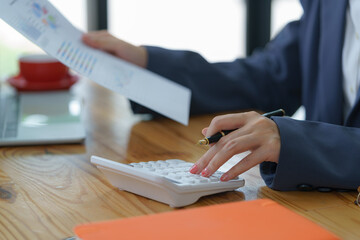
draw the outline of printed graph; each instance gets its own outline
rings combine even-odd
[[[47,7],[43,5],[43,6],[41,5],[37,2],[33,2],[30,7],[33,14],[45,27],[49,27],[55,30],[58,26],[56,19],[56,17],[50,13]]]
[[[70,68],[72,68],[80,73],[84,74],[89,75],[92,73],[97,62],[97,58],[95,57],[90,53],[84,49],[81,48],[81,46],[75,45],[70,41],[63,41],[57,51],[57,56],[66,63],[72,67]]]
[[[133,72],[123,68],[124,67],[114,65],[113,68],[114,80],[114,84],[119,87],[122,88],[123,88],[130,84],[131,80],[132,79],[134,74]]]
[[[47,2],[43,3],[43,5],[35,1],[29,1],[25,3],[27,14],[20,15],[19,17],[11,19],[12,23],[15,28],[20,29],[23,34],[31,40],[36,41],[44,34],[46,30],[50,29],[56,31],[59,26],[57,22],[57,19],[55,15],[51,13],[45,5]]]

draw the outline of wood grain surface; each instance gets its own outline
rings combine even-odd
[[[73,227],[82,223],[144,215],[176,210],[167,205],[113,188],[106,179],[90,162],[90,155],[96,155],[125,163],[174,158],[195,162],[207,149],[194,144],[202,137],[201,129],[207,126],[214,115],[195,116],[190,119],[189,126],[185,126],[168,119],[159,119],[144,121],[147,117],[132,114],[128,101],[121,96],[83,79],[73,90],[84,99],[84,119],[87,135],[84,144],[11,147],[0,148],[0,239],[63,239],[74,235]],[[354,204],[357,192],[332,192],[328,193],[312,192],[284,192],[274,191],[266,187],[259,174],[259,169],[255,167],[241,176],[246,180],[245,186],[235,191],[218,194],[201,198],[198,202],[185,208],[191,208],[214,204],[263,198],[272,199],[292,210],[319,224],[344,239],[360,239],[360,208]]]

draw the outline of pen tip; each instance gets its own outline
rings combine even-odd
[[[204,140],[199,140],[197,144],[198,145],[206,145],[207,143],[207,141],[203,139]]]

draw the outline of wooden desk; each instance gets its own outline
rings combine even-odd
[[[179,158],[193,163],[207,150],[193,144],[202,137],[200,130],[209,123],[213,116],[199,116],[191,118],[189,126],[183,126],[173,121],[166,119],[150,121],[141,121],[140,117],[132,114],[126,100],[120,96],[89,82],[81,82],[77,90],[85,99],[84,117],[87,133],[87,138],[84,144],[0,148],[0,239],[61,239],[75,235],[72,231],[74,226],[81,223],[129,217],[175,210],[166,205],[129,193],[118,190],[111,186],[100,172],[88,161],[93,154],[121,162],[134,162],[173,158]],[[355,192],[333,192],[329,193],[309,192],[282,192],[274,191],[266,187],[260,177],[258,167],[243,174],[247,184],[238,191],[224,193],[202,198],[196,203],[186,208],[191,208],[207,205],[260,198],[270,198],[312,220],[345,239],[360,239],[360,208],[354,205]]]

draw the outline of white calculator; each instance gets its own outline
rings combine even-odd
[[[105,175],[111,184],[119,189],[134,193],[154,200],[168,204],[172,207],[182,207],[196,202],[200,197],[226,191],[230,191],[238,188],[244,186],[244,180],[238,177],[232,180],[225,182],[219,181],[223,173],[218,171],[208,178],[203,177],[199,175],[192,174],[188,171],[193,164],[182,160],[176,159],[163,160],[124,164],[96,156],[91,156],[91,163],[95,164]]]

